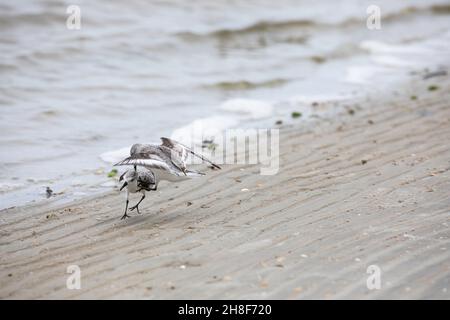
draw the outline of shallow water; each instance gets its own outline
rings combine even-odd
[[[196,1],[194,5],[181,0],[150,2],[131,0],[125,2],[97,1],[79,1],[82,25],[80,30],[67,30],[66,23],[68,2],[42,1],[1,1],[0,7],[0,122],[2,129],[0,140],[0,209],[45,199],[47,185],[60,197],[71,198],[111,188],[115,183],[106,176],[115,157],[123,152],[113,152],[137,142],[157,141],[160,136],[170,136],[183,141],[193,125],[201,123],[206,130],[219,131],[230,127],[253,126],[270,126],[278,119],[291,123],[290,112],[309,106],[314,101],[338,101],[397,86],[414,72],[447,68],[450,43],[450,17],[448,1],[376,1],[381,8],[382,30],[368,30],[366,26],[367,8],[372,1],[341,1],[338,5],[333,1]]]

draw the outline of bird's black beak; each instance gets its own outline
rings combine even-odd
[[[120,189],[121,192],[122,190],[122,189],[126,187],[128,184],[128,182],[125,182]]]

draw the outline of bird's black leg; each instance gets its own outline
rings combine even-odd
[[[128,215],[127,216],[127,212],[129,201],[127,196],[126,205],[125,212],[124,214],[121,218],[121,220],[126,219],[127,217],[131,217]]]
[[[129,209],[131,211],[133,211],[135,209],[137,210],[138,214],[140,214],[139,209],[138,207],[140,203],[144,200],[145,196],[145,195],[144,193],[142,197],[137,204]]]

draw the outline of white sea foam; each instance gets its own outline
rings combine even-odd
[[[206,118],[198,119],[192,122],[185,126],[179,128],[173,131],[171,138],[182,143],[186,145],[191,146],[195,144],[200,144],[206,139],[210,139],[221,134],[225,130],[232,127],[237,125],[239,122],[237,118],[229,116],[213,116]]]
[[[18,189],[24,187],[24,183],[12,182],[1,181],[0,184],[0,193],[7,192]]]
[[[131,146],[127,147],[125,147],[120,149],[107,152],[104,153],[100,155],[100,159],[105,162],[108,163],[113,164],[118,162],[129,156],[129,154]]]
[[[347,68],[344,80],[346,82],[358,84],[376,83],[380,83],[380,76],[386,76],[392,79],[400,79],[406,75],[405,70],[413,70],[423,68],[430,65],[430,60],[436,63],[448,61],[446,53],[449,46],[447,42],[442,40],[442,35],[437,39],[433,38],[411,43],[395,44],[390,44],[379,41],[362,41],[359,47],[369,53],[372,64],[360,65],[354,65]],[[387,78],[383,78],[383,83],[387,82]]]
[[[370,52],[370,53],[381,54],[425,54],[429,55],[434,53],[434,50],[425,46],[421,45],[414,44],[414,45],[410,44],[394,45],[385,43],[378,41],[363,41],[359,44],[361,48]]]
[[[408,59],[406,59],[403,57],[399,57],[387,55],[379,55],[372,57],[372,59],[371,60],[378,64],[378,65],[393,68],[412,68],[417,67],[423,64],[424,64],[423,58],[419,57],[412,58]]]
[[[237,98],[235,99],[228,100],[221,104],[220,109],[226,111],[240,114],[246,118],[255,119],[261,119],[270,117],[273,113],[273,105],[270,103],[265,101],[259,100]]]
[[[421,68],[429,65],[431,61],[438,63],[439,62],[447,62],[450,46],[448,41],[446,41],[450,33],[448,34],[441,34],[437,37],[411,43],[395,44],[389,44],[378,41],[364,41],[360,43],[360,47],[370,53],[371,57],[371,61],[378,65],[394,68]]]
[[[374,80],[375,76],[378,74],[389,71],[388,68],[375,65],[360,65],[358,66],[351,66],[347,68],[346,73],[344,79],[345,82],[357,84],[365,84],[369,83]]]

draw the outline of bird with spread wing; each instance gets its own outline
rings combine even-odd
[[[158,145],[150,144],[134,144],[130,150],[130,156],[114,165],[119,166],[129,165],[134,167],[139,166],[143,167],[150,171],[154,178],[154,186],[156,191],[158,183],[162,180],[174,182],[181,181],[191,178],[205,175],[205,173],[193,170],[187,169],[187,161],[190,154],[211,165],[212,168],[221,169],[219,166],[201,155],[196,153],[192,150],[184,145],[172,139],[161,137],[162,144]]]

